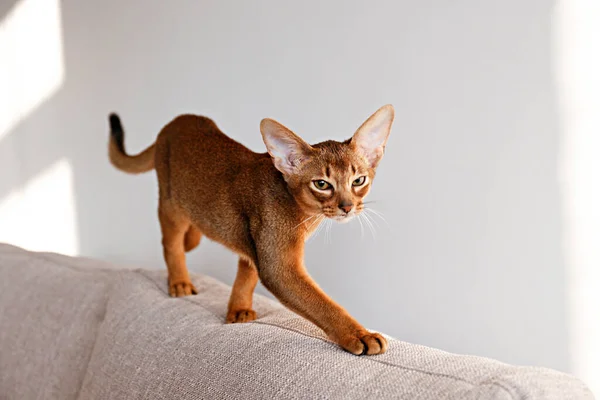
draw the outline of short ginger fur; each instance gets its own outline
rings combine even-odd
[[[180,115],[164,127],[153,144],[138,155],[127,155],[124,146],[124,135],[119,116],[110,115],[111,135],[108,154],[114,166],[127,173],[141,173],[156,169],[159,186],[158,214],[162,233],[162,244],[168,272],[169,294],[174,297],[197,294],[188,274],[185,253],[198,246],[203,235],[222,244],[239,255],[238,270],[229,301],[226,323],[250,322],[258,317],[252,307],[252,296],[258,280],[286,306],[315,324],[344,349],[356,355],[385,353],[387,340],[380,333],[369,332],[344,309],[325,294],[307,273],[304,263],[304,242],[325,217],[344,222],[362,211],[364,197],[368,192],[386,145],[394,114],[390,105],[381,108],[360,127],[351,139],[342,142],[330,141],[309,145],[287,128],[268,118],[261,122],[261,131],[268,153],[255,153],[224,134],[210,118],[193,115]]]

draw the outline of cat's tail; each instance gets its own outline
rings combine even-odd
[[[109,117],[110,127],[109,156],[111,163],[118,169],[125,172],[133,174],[143,173],[154,169],[155,165],[154,159],[155,151],[155,145],[154,143],[146,149],[137,155],[128,155],[125,150],[124,143],[124,133],[120,119],[115,113],[111,113]]]

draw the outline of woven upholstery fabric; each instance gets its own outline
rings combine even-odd
[[[318,328],[268,299],[256,295],[254,304],[260,318],[252,323],[228,325],[224,323],[230,288],[208,277],[194,276],[193,280],[199,292],[197,296],[175,299],[167,295],[165,271],[118,270],[96,261],[24,252],[13,247],[0,246],[0,377],[0,398],[17,399],[39,398],[124,399],[414,399],[594,399],[588,389],[576,378],[549,369],[512,366],[485,358],[456,355],[391,339],[388,352],[380,356],[358,357],[345,352],[328,340]],[[39,286],[36,297],[30,297],[28,284],[33,281]]]
[[[11,246],[0,245],[0,399],[76,399],[81,386],[92,351],[98,329],[104,316],[109,288],[118,270],[109,274],[99,269],[82,268],[78,264],[86,262],[60,256],[29,253]],[[89,262],[90,265],[99,266],[100,263]]]

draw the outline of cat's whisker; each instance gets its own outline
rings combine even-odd
[[[321,214],[319,218],[317,223],[319,224],[317,228],[311,235],[307,241],[310,241],[312,238],[317,236],[322,229],[322,228],[324,224],[321,223],[325,217],[324,214]]]
[[[324,216],[323,221],[317,229],[318,230],[314,233],[319,233],[324,232],[325,237],[326,235],[326,228],[327,224],[326,217],[325,218]],[[316,236],[316,235],[317,234],[313,235]]]
[[[333,237],[334,233],[333,233],[335,228],[333,227],[338,224],[332,221],[331,225],[330,236],[331,243],[333,243]]]
[[[322,229],[324,225],[323,222],[326,218],[323,214],[319,220],[319,225],[317,229],[317,232],[320,232]]]
[[[324,215],[321,219],[319,227],[319,231],[321,231],[321,229],[325,229],[323,228],[327,225],[326,224],[322,222],[326,220],[326,218]]]
[[[373,214],[382,220],[386,225],[390,230],[391,228],[388,222],[382,213],[375,210],[371,208],[365,208],[365,211],[369,212]]]
[[[311,222],[311,223],[307,229],[308,230],[310,231],[310,229],[321,221],[324,216],[324,214],[321,214],[323,213],[315,215],[320,218],[318,218]]]
[[[364,227],[361,218],[361,214],[358,214],[357,217],[357,219],[360,225],[361,231],[361,239],[364,238]]]
[[[365,222],[366,222],[370,229],[374,240],[376,239],[375,228],[372,221],[367,213],[366,213],[364,214],[363,214],[365,218]]]
[[[329,244],[332,242],[331,238],[331,234],[332,220],[329,219],[327,222],[326,233],[326,243],[330,243]]]
[[[358,215],[360,222],[361,220],[361,224],[362,226],[362,222],[364,219],[365,223],[371,232],[372,234],[372,229],[368,224],[366,220],[364,215],[362,213]]]
[[[364,209],[373,213],[383,220],[385,221],[384,214],[372,208],[366,208]]]
[[[305,219],[297,225],[292,228],[293,229],[295,229],[309,220],[318,216],[322,214],[316,214],[311,216],[310,216]]]
[[[373,223],[374,227],[379,228],[380,228],[380,225],[378,220],[374,218],[369,218],[372,223]],[[372,216],[366,212],[365,215],[367,218]]]

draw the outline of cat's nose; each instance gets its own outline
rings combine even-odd
[[[352,210],[353,206],[353,204],[351,203],[343,202],[339,204],[339,208],[345,212],[346,214],[348,213]]]

